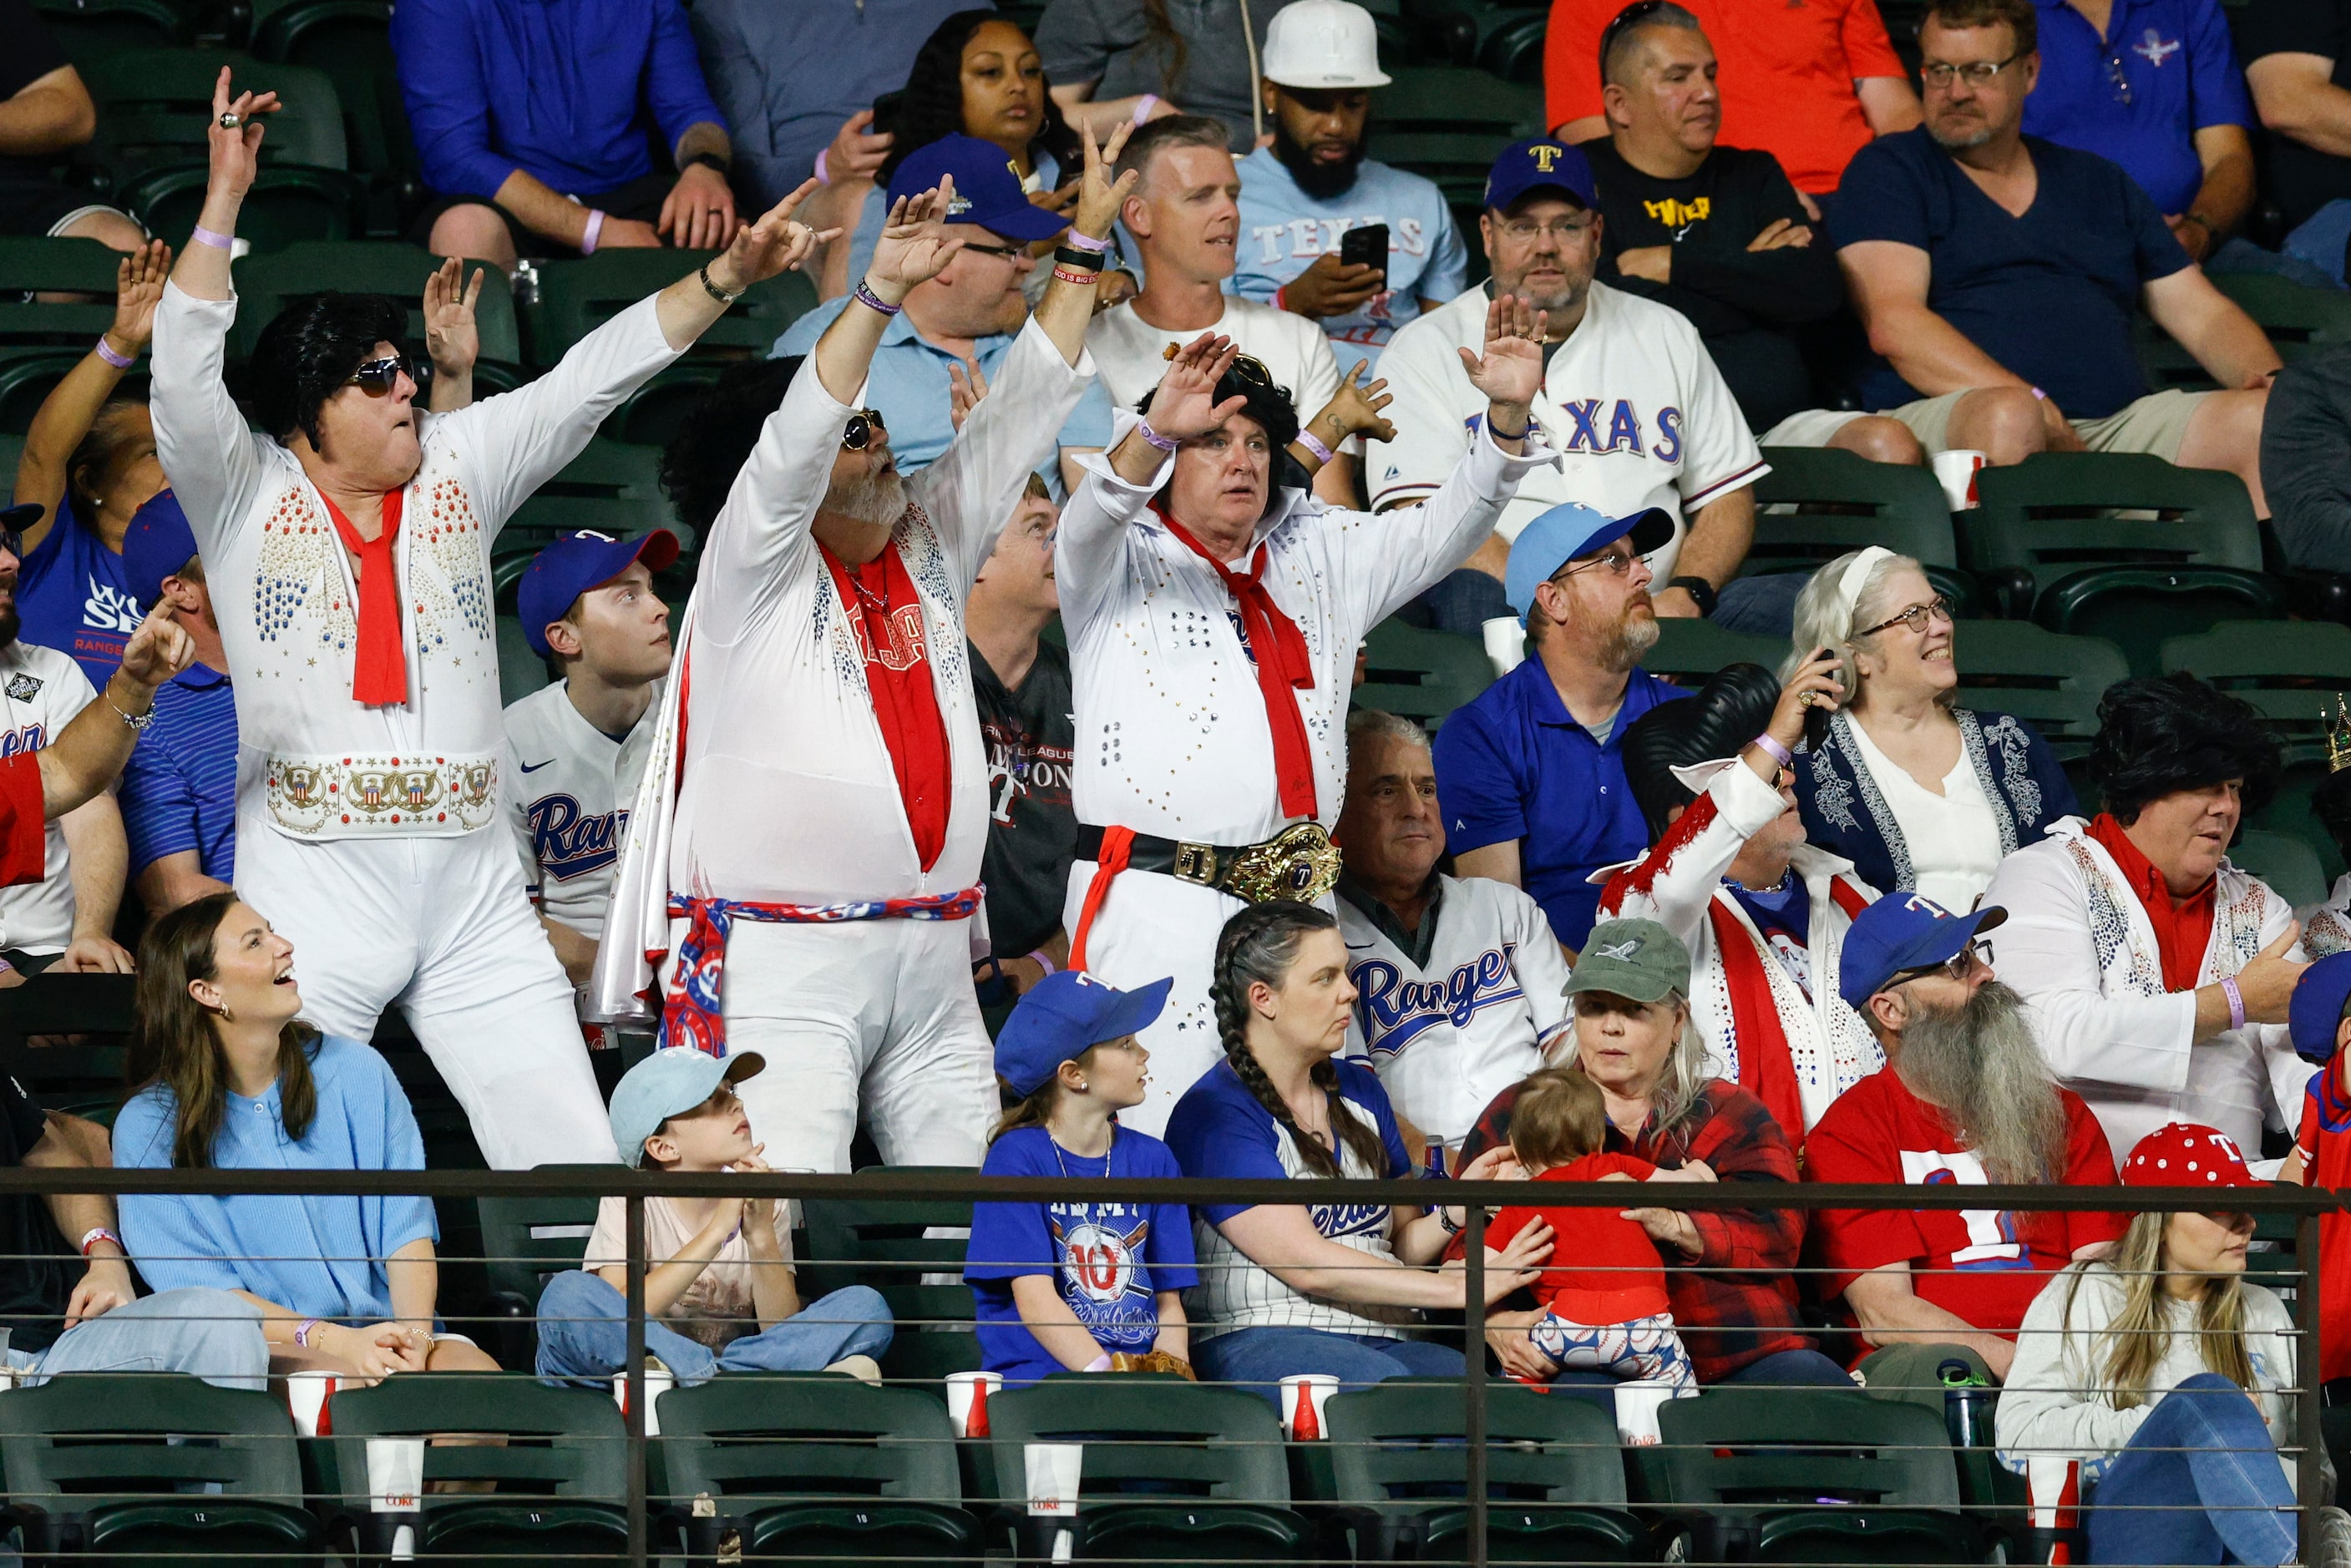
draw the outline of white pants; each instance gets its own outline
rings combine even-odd
[[[781,925],[737,919],[731,926],[724,973],[723,1007],[729,1052],[759,1052],[766,1068],[738,1085],[766,1162],[774,1168],[847,1173],[852,1138],[862,1115],[885,1164],[977,1168],[999,1110],[990,1042],[978,1011],[970,970],[970,927],[967,920],[890,919]],[[674,953],[686,929],[679,919],[670,929]]]
[[[542,1163],[601,1163],[616,1159],[610,1127],[586,1052],[571,987],[527,899],[510,837],[496,825],[456,838],[297,841],[279,832],[266,818],[240,814],[235,883],[239,895],[291,940],[306,1017],[328,1032],[366,1042],[386,1006],[397,1005],[464,1108],[484,1157],[494,1169],[527,1168]]]

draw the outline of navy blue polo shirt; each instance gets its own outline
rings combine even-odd
[[[1642,713],[1688,692],[1635,668],[1605,747],[1570,714],[1540,659],[1530,659],[1448,717],[1433,744],[1438,794],[1449,849],[1457,854],[1514,839],[1520,842],[1522,888],[1541,906],[1559,941],[1580,950],[1593,925],[1602,888],[1586,880],[1596,868],[1639,857],[1650,845],[1646,824],[1626,782],[1620,750],[1623,734]]]
[[[2068,417],[2079,420],[2110,416],[2147,391],[2131,340],[2131,320],[2143,286],[2191,265],[2148,196],[2120,167],[2105,159],[2032,137],[2024,140],[2039,177],[2034,202],[2018,218],[1989,198],[1922,127],[1878,139],[1860,151],[1849,164],[1829,221],[1838,248],[1866,241],[1890,241],[1924,250],[1931,259],[1928,307],[2007,369],[2047,391]],[[1923,398],[1880,358],[1860,381],[1861,407],[1885,410]]]
[[[2041,70],[2036,88],[2025,103],[2023,131],[2112,160],[2130,173],[2164,215],[2188,213],[2204,176],[2192,140],[2196,130],[2217,125],[2252,126],[2254,115],[2219,0],[2115,0],[2105,39],[2068,0],[2038,0]]]

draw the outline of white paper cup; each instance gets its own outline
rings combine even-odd
[[[1483,621],[1481,628],[1482,645],[1499,677],[1506,675],[1525,660],[1526,627],[1516,617],[1499,617]]]
[[[298,1435],[313,1438],[332,1434],[329,1403],[339,1386],[339,1376],[326,1371],[309,1370],[288,1373],[285,1379],[285,1393]]]
[[[1979,449],[1950,449],[1936,453],[1932,460],[1933,472],[1944,490],[1949,509],[1955,512],[1977,507],[1980,504],[1977,475],[1988,463],[1988,454]]]
[[[1614,1389],[1615,1418],[1622,1442],[1631,1446],[1656,1446],[1661,1441],[1658,1416],[1662,1405],[1681,1394],[1680,1386],[1668,1380],[1629,1380],[1617,1383]]]
[[[371,1508],[376,1512],[413,1512],[420,1509],[425,1445],[423,1438],[374,1438],[365,1440]]]
[[[1281,1378],[1281,1421],[1285,1435],[1294,1440],[1315,1440],[1327,1437],[1327,1425],[1322,1417],[1329,1397],[1338,1389],[1341,1380],[1334,1375],[1308,1374]],[[1306,1430],[1299,1430],[1301,1395],[1311,1396]]]
[[[986,1402],[1002,1388],[1002,1377],[998,1372],[968,1371],[950,1374],[946,1380],[946,1394],[952,1428],[958,1438],[988,1436]],[[977,1411],[976,1428],[973,1414]]]
[[[1083,1444],[1032,1443],[1024,1445],[1028,1513],[1036,1517],[1074,1518],[1078,1511],[1082,1466]]]
[[[657,1413],[660,1396],[676,1386],[674,1375],[665,1370],[648,1367],[643,1375],[647,1406],[644,1420],[645,1434],[649,1437],[660,1436]],[[628,1410],[629,1377],[623,1373],[613,1376],[612,1386],[615,1402],[625,1417]]]

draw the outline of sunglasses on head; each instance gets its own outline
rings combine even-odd
[[[886,422],[878,410],[863,409],[851,416],[845,425],[841,444],[844,451],[859,452],[866,450],[872,441],[873,431],[880,431],[886,436]]]
[[[1245,353],[1239,353],[1235,356],[1228,373],[1246,383],[1258,388],[1271,389],[1276,385],[1269,369],[1261,360]]]
[[[369,398],[381,398],[392,393],[402,375],[407,375],[413,385],[417,378],[405,354],[395,354],[362,362],[344,384],[359,387]]]

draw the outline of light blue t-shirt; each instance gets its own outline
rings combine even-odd
[[[948,367],[962,362],[954,355],[923,338],[905,314],[892,318],[870,363],[865,401],[883,415],[900,472],[908,474],[933,463],[954,441]],[[1061,448],[1100,449],[1109,445],[1113,416],[1108,396],[1098,379],[1089,382],[1058,438]],[[844,296],[824,303],[796,320],[775,343],[771,358],[807,355],[850,302]],[[1016,338],[1005,333],[975,341],[979,369],[992,381]],[[1050,468],[1042,471],[1059,492],[1059,475]]]
[[[138,1194],[121,1198],[120,1213],[125,1245],[154,1291],[193,1287],[246,1291],[300,1314],[355,1324],[386,1321],[393,1315],[385,1259],[412,1241],[438,1239],[434,1210],[429,1199],[292,1195],[193,1196]],[[302,1139],[293,1140],[285,1130],[278,1085],[257,1098],[230,1093],[212,1158],[214,1168],[272,1170],[422,1170],[426,1160],[412,1107],[390,1066],[372,1047],[351,1039],[326,1036],[312,1043],[310,1063],[317,1112]],[[160,1083],[142,1090],[125,1104],[113,1128],[114,1162],[120,1168],[170,1169],[176,1134],[176,1096]]]
[[[1367,358],[1376,374],[1378,357],[1397,328],[1421,315],[1420,301],[1448,302],[1467,288],[1467,251],[1440,190],[1426,178],[1366,159],[1350,190],[1327,202],[1308,198],[1270,147],[1240,160],[1240,227],[1235,275],[1225,284],[1226,292],[1271,305],[1277,291],[1323,254],[1339,252],[1342,235],[1348,228],[1382,223],[1389,226],[1388,289],[1352,313],[1322,319],[1343,375]]]

